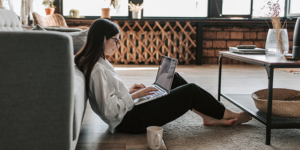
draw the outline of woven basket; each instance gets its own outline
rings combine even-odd
[[[291,89],[273,88],[273,93],[272,110],[272,114],[275,115],[283,117],[287,117],[298,118],[300,117],[300,91],[293,90]],[[265,113],[267,113],[267,105],[268,89],[265,89],[254,92],[251,96],[254,100],[256,107],[261,111]]]

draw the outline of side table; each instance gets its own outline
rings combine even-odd
[[[239,54],[233,53],[226,51],[219,51],[219,70],[218,93],[218,99],[220,102],[220,97],[223,97],[244,111],[249,113],[255,118],[266,126],[266,145],[270,145],[271,136],[271,129],[280,129],[293,128],[300,129],[300,118],[287,118],[275,116],[272,116],[272,100],[273,86],[274,68],[300,68],[300,61],[288,61],[283,57],[269,57],[265,55],[261,54]],[[251,97],[251,94],[221,94],[222,58],[224,57],[241,61],[256,65],[263,66],[266,70],[268,78],[268,95],[267,110],[267,114],[262,112],[257,109],[253,100]]]

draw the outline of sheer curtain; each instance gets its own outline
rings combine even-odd
[[[33,21],[32,12],[36,12],[41,15],[44,16],[46,15],[45,10],[45,6],[42,5],[43,1],[44,0],[8,0],[9,2],[10,10],[14,11],[16,14],[22,18],[22,24],[24,25],[28,25],[28,19]],[[0,0],[0,1],[4,1],[5,0]]]
[[[22,0],[9,0],[9,2],[10,10],[14,11],[19,17],[21,13],[21,8]]]
[[[4,8],[2,0],[0,0],[0,9],[5,9],[5,6]]]
[[[0,0],[0,9],[6,9],[10,10],[10,8],[8,0]]]

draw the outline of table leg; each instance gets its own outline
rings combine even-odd
[[[222,56],[223,55],[219,54],[219,58],[218,63],[219,61],[219,70],[218,85],[218,101],[220,101],[221,86],[221,78],[222,72],[221,74],[222,70]]]
[[[266,145],[270,145],[271,143],[270,144],[271,136],[272,120],[272,101],[273,97],[272,99],[273,89],[273,82],[274,68],[268,67],[270,66],[265,66],[268,74],[268,96],[267,113],[267,118],[266,135]]]

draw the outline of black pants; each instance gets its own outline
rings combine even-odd
[[[208,116],[218,119],[222,119],[224,115],[225,108],[223,104],[218,101],[209,93],[200,87],[195,84],[191,83],[187,83],[185,79],[181,77],[178,73],[175,73],[170,94],[166,96],[160,98],[134,107],[131,111],[127,112],[122,121],[116,128],[117,131],[127,133],[133,134],[146,133],[146,128],[149,126],[162,126],[176,119],[184,114],[189,110],[194,109]]]

